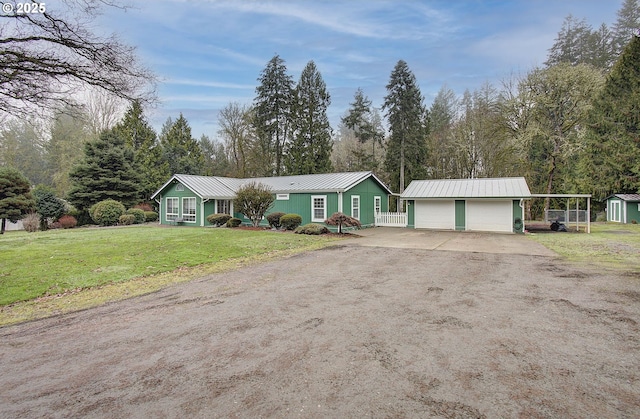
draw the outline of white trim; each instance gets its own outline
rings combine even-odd
[[[165,200],[166,207],[165,218],[166,221],[171,222],[175,220],[177,218],[179,218],[179,214],[180,210],[179,205],[180,205],[179,198],[177,197],[166,197]],[[168,203],[169,200],[175,200],[177,201],[175,207],[171,207]],[[173,212],[169,213],[169,208],[175,208],[177,212]],[[169,218],[170,214],[172,218]]]
[[[360,196],[358,195],[351,195],[351,216],[356,219],[360,221],[361,209],[361,203]]]
[[[195,197],[183,197],[182,200],[182,216],[183,222],[188,223],[196,223],[197,217],[197,201]],[[193,200],[193,214],[189,213],[186,213],[186,208],[185,201],[189,201],[187,200]],[[192,219],[190,218],[193,217]]]
[[[312,222],[323,222],[326,220],[327,216],[327,196],[325,195],[312,195],[311,198],[311,218]],[[315,200],[317,199],[322,199],[323,201],[323,216],[324,217],[320,218],[315,217],[316,213]],[[316,208],[319,209],[321,208]]]
[[[341,213],[343,213],[343,195],[342,191],[337,193],[338,197],[338,207],[337,211]]]
[[[276,195],[276,200],[289,200],[289,193],[279,193],[277,194]]]
[[[617,200],[610,200],[610,220],[608,221],[615,222],[620,222],[621,220],[621,201]]]

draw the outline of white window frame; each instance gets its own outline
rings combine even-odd
[[[197,206],[196,197],[182,197],[182,216],[183,222],[188,223],[196,223]],[[186,203],[191,201],[193,202],[192,209],[191,206]],[[186,212],[191,209],[194,212]]]
[[[178,191],[184,191],[185,189],[183,184],[179,183],[177,183],[175,187],[175,190]]]
[[[375,215],[379,215],[381,212],[381,196],[374,196],[374,213]]]
[[[166,208],[165,215],[166,221],[173,221],[179,217],[179,198],[177,197],[169,197],[165,198],[165,204]],[[169,201],[174,201],[175,199],[175,206],[171,206],[169,205]],[[170,209],[174,209],[177,211],[175,212],[170,212]]]
[[[324,222],[327,217],[327,195],[311,195],[311,216],[312,222]],[[316,218],[316,209],[320,209],[315,207],[315,201],[322,199],[323,206],[322,207],[323,214],[322,218]]]
[[[351,216],[356,219],[360,220],[361,211],[361,207],[360,202],[361,204],[360,196],[358,195],[352,195],[351,198]]]
[[[289,200],[289,195],[288,193],[285,193],[281,194],[276,194],[276,200]]]

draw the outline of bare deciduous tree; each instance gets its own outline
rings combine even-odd
[[[121,42],[116,35],[102,36],[92,31],[92,23],[102,7],[120,7],[110,2],[98,0],[69,0],[55,4],[41,3],[43,7],[38,13],[18,13],[19,1],[3,1],[5,11],[0,17],[0,111],[19,116],[28,110],[60,108],[75,104],[74,97],[79,91],[88,86],[93,86],[124,99],[130,100],[143,98],[149,100],[154,100],[153,86],[156,77],[137,60],[134,48]],[[8,4],[12,5],[14,11],[7,13],[11,8]]]

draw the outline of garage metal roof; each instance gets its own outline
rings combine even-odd
[[[365,179],[371,176],[390,194],[392,193],[371,171],[353,172],[318,174],[274,177],[250,178],[241,179],[213,176],[203,176],[176,174],[153,195],[152,199],[162,191],[170,183],[176,181],[181,183],[202,198],[233,199],[237,190],[242,186],[251,182],[261,183],[268,186],[275,193],[310,193],[333,192],[345,192]]]
[[[511,177],[507,178],[456,179],[432,180],[413,180],[401,195],[402,199],[471,198],[529,198],[531,193],[525,180],[523,177]]]

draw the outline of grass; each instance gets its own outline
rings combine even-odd
[[[0,325],[14,322],[3,318],[21,312],[20,319],[41,317],[28,312],[39,311],[43,306],[52,305],[48,312],[69,311],[55,303],[60,300],[76,309],[98,304],[103,302],[154,291],[167,285],[248,263],[326,246],[334,239],[330,237],[301,235],[279,232],[205,228],[167,228],[146,225],[123,228],[89,228],[28,233],[24,232],[8,232],[0,237]]]
[[[528,236],[572,262],[592,263],[601,267],[640,273],[640,225],[611,223],[591,223],[591,234],[579,233],[542,233],[532,234]]]

